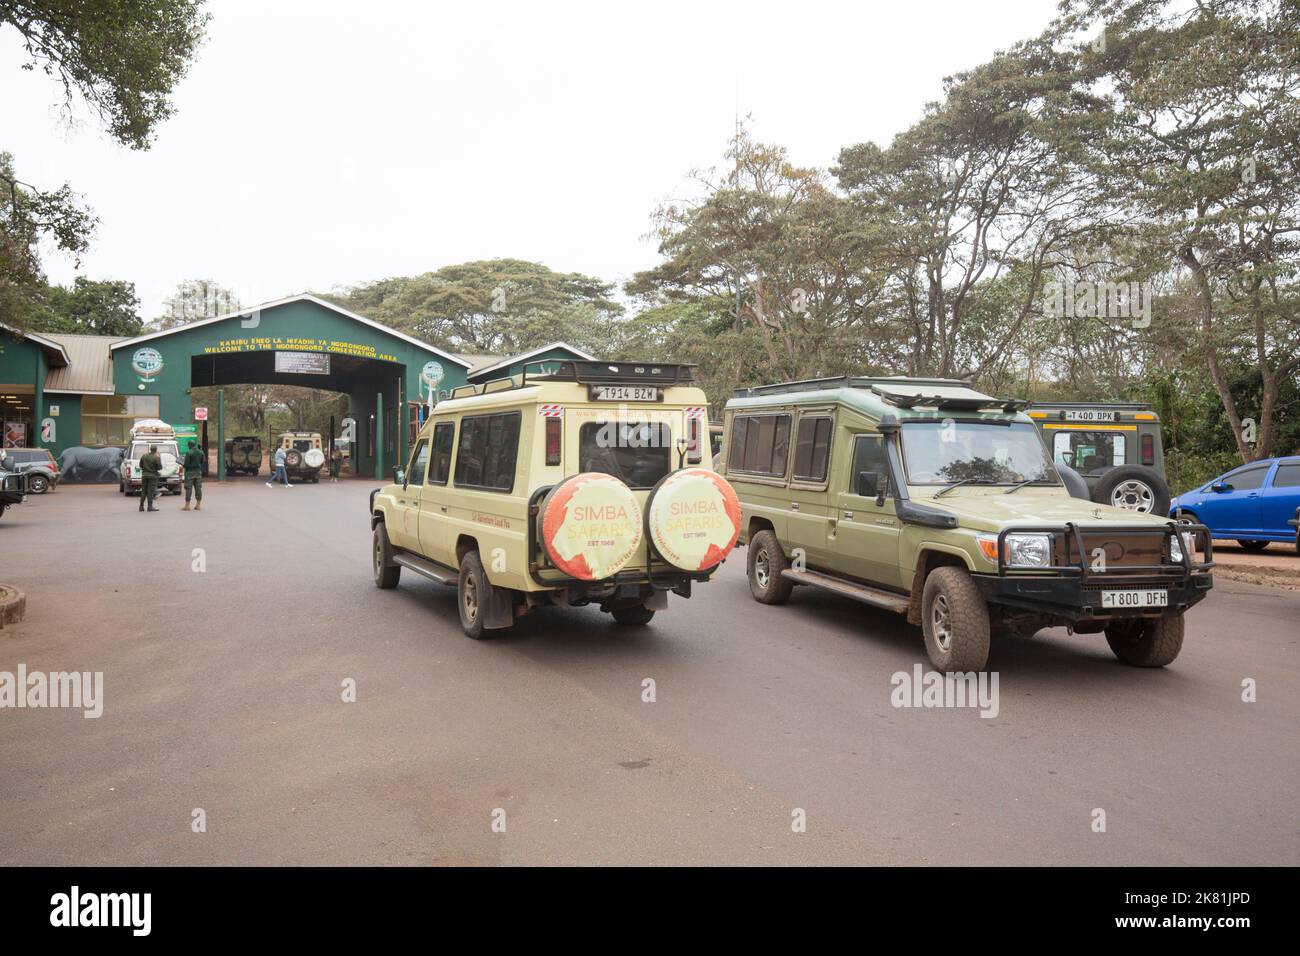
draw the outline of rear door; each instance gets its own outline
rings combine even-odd
[[[788,489],[791,510],[788,519],[791,544],[805,549],[808,566],[830,567],[833,559],[834,542],[831,531],[836,520],[834,503],[829,500],[829,478],[835,432],[834,409],[800,410],[795,429],[794,452]]]
[[[1264,489],[1261,498],[1262,522],[1264,532],[1271,534],[1280,534],[1290,539],[1297,532],[1287,522],[1296,516],[1296,511],[1300,506],[1300,458],[1279,459],[1271,480]]]

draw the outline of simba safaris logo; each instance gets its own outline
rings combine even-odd
[[[161,353],[156,349],[144,346],[133,353],[131,361],[131,366],[143,382],[151,382],[158,377],[164,367],[164,363]]]

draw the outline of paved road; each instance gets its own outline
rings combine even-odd
[[[206,511],[180,514],[176,498],[148,516],[107,488],[64,488],[0,518],[0,578],[29,592],[28,621],[0,635],[0,669],[104,671],[105,711],[99,720],[60,710],[0,710],[0,864],[299,863],[1300,864],[1297,830],[1300,593],[1226,582],[1191,614],[1184,654],[1166,671],[1136,671],[1114,662],[1102,639],[1055,632],[994,645],[1001,712],[892,708],[890,676],[924,660],[918,633],[888,614],[802,589],[786,608],[761,607],[748,596],[740,551],[717,578],[644,629],[620,629],[595,609],[546,612],[493,641],[471,642],[458,632],[452,591],[415,578],[386,593],[370,584],[365,482],[276,489],[251,480],[209,487]],[[1258,703],[1242,703],[1242,679],[1257,680]],[[193,809],[206,811],[207,833],[191,832]],[[1093,808],[1106,810],[1106,833],[1092,833]],[[344,679],[356,680],[357,703],[340,700]],[[643,679],[656,681],[656,703],[642,702]],[[807,832],[792,832],[794,810],[805,811]],[[195,548],[205,549],[206,572],[192,571]],[[506,833],[491,831],[495,809],[504,810]]]

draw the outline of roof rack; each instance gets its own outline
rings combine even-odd
[[[458,398],[526,387],[544,381],[572,381],[584,384],[637,384],[663,387],[694,383],[694,363],[668,363],[637,361],[611,361],[552,359],[541,359],[523,363],[520,374],[490,380],[484,383],[463,385],[452,389],[450,398]],[[535,369],[530,380],[529,369]]]
[[[942,410],[976,411],[995,408],[1008,413],[1025,409],[1029,404],[1028,400],[995,398],[976,393],[969,383],[955,379],[883,377],[859,377],[845,376],[800,380],[769,385],[737,388],[733,397],[746,397],[825,390],[839,388],[852,388],[868,390],[888,404],[901,408],[930,407]],[[959,396],[937,394],[925,395],[924,387],[962,388],[971,394]],[[917,386],[917,391],[901,391],[904,387]]]
[[[1153,410],[1154,404],[1147,402],[1115,402],[1107,401],[1085,402],[1068,402],[1034,401],[1029,403],[1029,407],[1034,408],[1088,409],[1102,407],[1107,408],[1145,410]]]

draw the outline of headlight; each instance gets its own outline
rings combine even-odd
[[[1194,540],[1194,535],[1190,532],[1179,532],[1170,537],[1170,558],[1173,563],[1183,563],[1185,553],[1195,555],[1196,551]]]
[[[1013,534],[1005,536],[1006,564],[1013,567],[1047,567],[1051,565],[1051,537],[1045,534]]]

